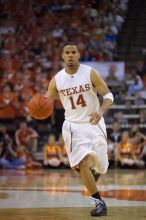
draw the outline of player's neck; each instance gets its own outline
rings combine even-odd
[[[72,74],[71,75],[76,73],[77,72],[79,68],[79,64],[78,64],[75,66],[70,67],[72,66],[65,66],[65,70],[68,74]]]

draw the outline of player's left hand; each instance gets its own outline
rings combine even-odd
[[[90,122],[92,125],[96,125],[99,121],[103,115],[103,114],[100,110],[97,112],[95,112],[89,115],[90,117],[91,115]]]

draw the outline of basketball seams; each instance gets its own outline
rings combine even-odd
[[[39,108],[37,105],[34,99],[32,100],[33,102],[33,104],[35,108],[37,111],[35,111],[35,112],[39,111],[37,112],[41,112],[39,113],[43,115],[44,114],[41,110],[40,105],[40,97],[39,99]]]
[[[50,100],[49,103],[45,97],[43,97],[43,100],[44,104],[41,103],[41,97],[42,97],[40,93],[39,99],[39,103],[40,109],[42,107],[43,109],[44,105],[45,103],[46,105],[46,103],[50,105],[51,106]],[[51,107],[50,109],[52,109]]]
[[[40,93],[39,95],[39,101],[38,99],[39,109],[41,114],[45,114],[40,110],[42,109],[41,106],[42,102],[41,104],[41,97],[42,97]]]
[[[50,103],[47,102],[47,100],[45,100],[42,94],[38,93],[34,96],[33,96],[31,100],[30,99],[29,111],[32,116],[33,117],[37,119],[44,119],[50,116],[53,109]],[[43,113],[43,109],[44,107],[44,111]]]
[[[41,97],[42,97],[40,93],[39,96],[39,106],[41,110],[44,106],[45,103],[46,105],[46,103],[43,99],[43,104],[41,101]]]
[[[36,119],[43,119],[41,116],[43,115],[37,111],[35,111],[32,113],[32,117],[33,117]],[[35,116],[33,116],[33,115],[34,115]]]
[[[47,99],[46,101],[44,96],[43,99],[44,97],[43,102],[42,104],[41,100],[41,96],[42,97],[40,93],[39,98],[39,108],[42,109],[43,109],[44,105],[48,104],[51,106],[51,104],[47,102]],[[50,108],[51,110],[52,112],[52,108]],[[39,111],[43,114],[41,111],[41,110]],[[48,106],[49,105],[47,105],[47,106]]]

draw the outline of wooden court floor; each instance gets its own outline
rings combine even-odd
[[[117,170],[111,169],[107,174],[102,176],[99,181],[98,186],[102,196],[106,202],[108,209],[108,217],[90,217],[90,210],[94,207],[90,202],[89,196],[86,190],[81,183],[78,175],[74,174],[71,170],[36,170],[17,171],[11,170],[0,170],[0,220],[18,220],[16,219],[25,220],[88,220],[97,218],[101,219],[116,220],[146,220],[146,170]]]

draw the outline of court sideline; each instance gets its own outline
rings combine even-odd
[[[84,187],[80,185],[79,176],[75,175],[71,170],[27,170],[23,171],[9,170],[0,170],[0,219],[15,220],[19,219],[26,220],[51,220],[55,219],[66,220],[74,220],[85,219],[83,220],[93,219],[89,214],[92,207],[90,203],[89,195]],[[108,206],[108,217],[100,217],[100,219],[117,220],[135,220],[137,219],[142,220],[146,219],[146,170],[118,170],[110,169],[106,175],[103,175],[99,182],[98,187]]]

